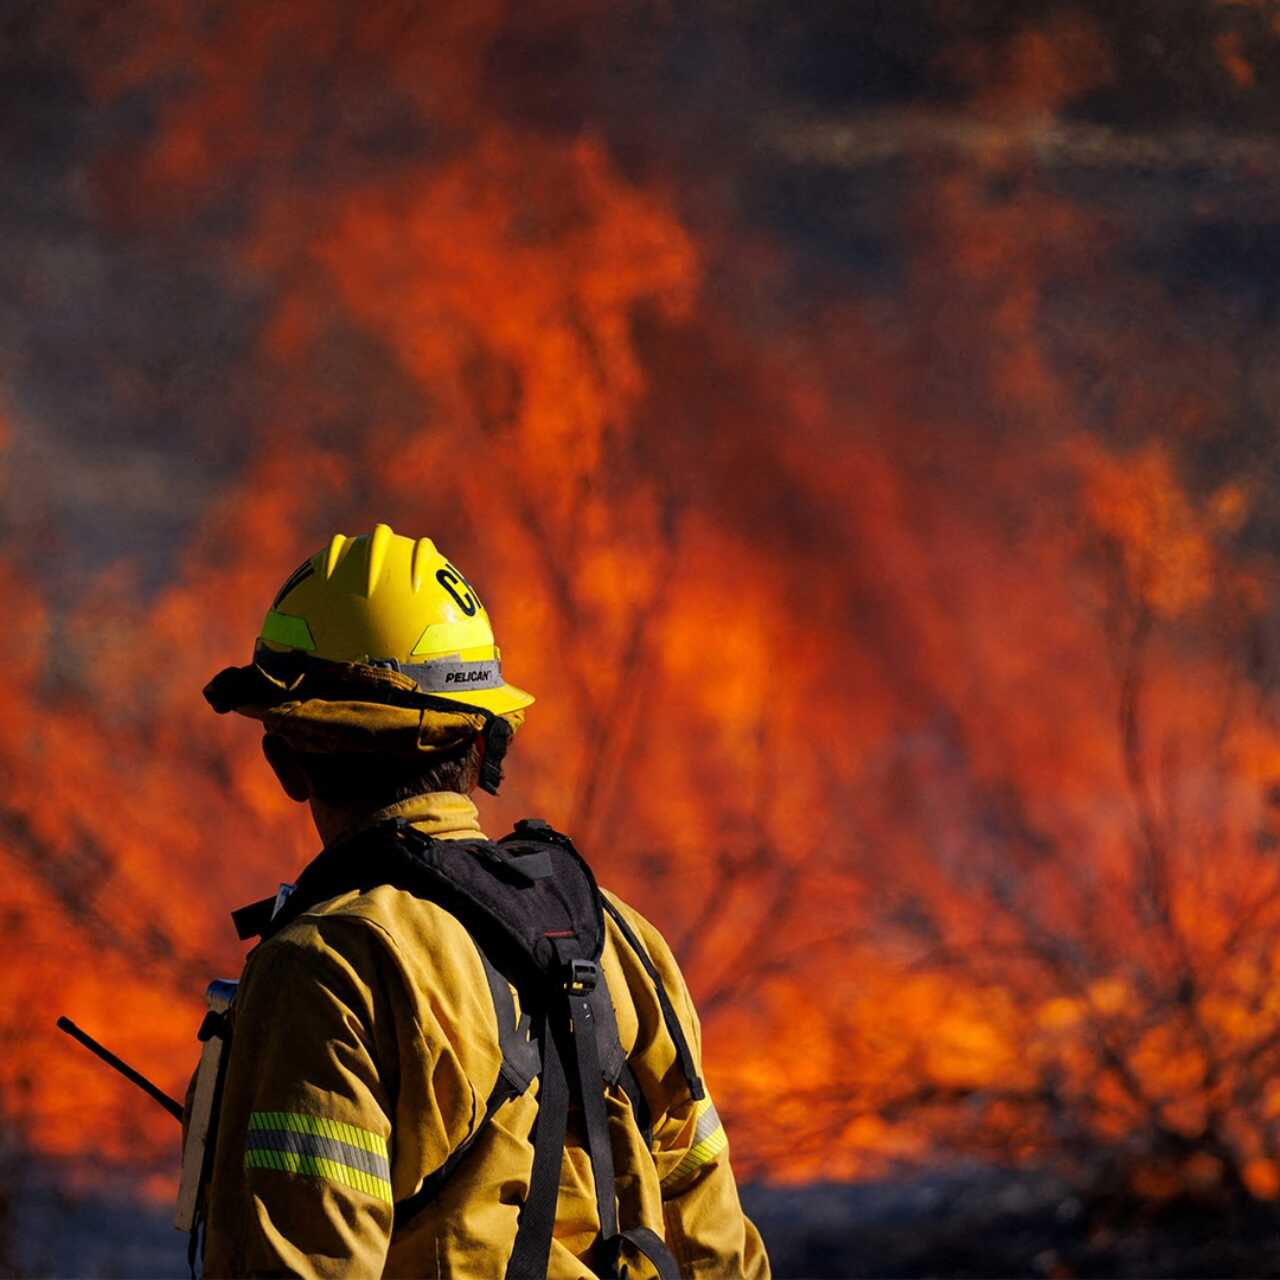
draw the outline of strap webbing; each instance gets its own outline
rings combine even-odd
[[[542,1069],[529,1191],[521,1211],[515,1244],[506,1272],[507,1280],[541,1280],[546,1276],[556,1215],[559,1185],[566,1134],[569,1102],[569,1086],[562,1059],[556,1031],[549,1016],[544,1026],[542,1041]]]
[[[705,1090],[688,1043],[661,978],[646,950],[621,913],[607,897],[600,895],[604,909],[616,923],[628,944],[636,954],[655,987],[667,1030],[675,1046],[680,1064],[694,1100],[702,1100],[705,1096]]]
[[[590,1000],[585,996],[573,995],[569,1001],[587,1148],[592,1168],[602,1239],[607,1242],[616,1236],[618,1227],[615,1188],[614,1166],[597,1044],[595,1022]]]
[[[261,936],[270,924],[276,907],[277,895],[256,901],[231,912],[231,917],[238,936],[242,942]]]
[[[605,1082],[611,1085],[617,1084],[627,1061],[627,1054],[621,1042],[617,1027],[615,1010],[607,983],[601,970],[599,982],[589,996],[597,1035],[597,1046],[602,1076]]]
[[[624,1062],[618,1081],[630,1103],[635,1121],[648,1147],[652,1148],[653,1140],[652,1118],[648,1104],[629,1062]]]
[[[619,1234],[619,1239],[628,1242],[648,1259],[655,1269],[660,1280],[681,1280],[678,1263],[665,1242],[651,1229],[644,1227],[636,1227],[623,1230]]]
[[[510,1087],[507,1097],[520,1096],[537,1076],[540,1068],[540,1061],[537,1043],[529,1039],[530,1015],[525,1011],[517,1021],[514,1001],[510,986],[482,949],[477,947],[486,975],[496,1014],[500,1047],[503,1059],[500,1071],[500,1083],[494,1087],[496,1092],[504,1079]]]

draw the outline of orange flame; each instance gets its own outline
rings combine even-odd
[[[1056,111],[1113,74],[1101,34],[1075,17],[957,58],[977,80],[973,118],[1004,122],[1003,143],[972,168],[919,159],[911,207],[910,332],[847,303],[823,313],[813,332],[777,332],[738,299],[785,277],[785,264],[740,228],[693,229],[679,184],[628,178],[604,141],[520,122],[485,69],[488,51],[517,14],[492,4],[384,8],[365,21],[339,0],[220,4],[196,33],[186,3],[152,0],[93,75],[99,94],[158,93],[156,133],[101,162],[97,196],[118,228],[196,226],[210,203],[238,191],[237,234],[217,243],[230,278],[265,297],[255,372],[262,448],[237,484],[209,507],[172,583],[149,597],[119,570],[72,614],[57,610],[12,562],[0,563],[12,618],[0,680],[7,916],[14,923],[0,1102],[44,1151],[162,1166],[174,1137],[92,1064],[52,1046],[51,1017],[64,1007],[174,1091],[191,1061],[201,978],[239,967],[223,911],[289,877],[312,851],[304,821],[270,783],[246,726],[207,715],[198,691],[216,667],[243,657],[279,578],[328,533],[381,520],[439,537],[493,604],[512,678],[540,694],[489,827],[531,810],[573,829],[609,883],[654,915],[676,944],[702,1008],[710,1074],[742,1174],[780,1179],[848,1177],[953,1149],[1026,1159],[1124,1141],[1141,1148],[1139,1186],[1204,1184],[1232,1168],[1259,1197],[1280,1187],[1280,1101],[1269,1083],[1280,1042],[1280,896],[1270,789],[1280,774],[1280,742],[1250,650],[1271,604],[1267,572],[1237,545],[1256,494],[1238,479],[1200,493],[1179,458],[1182,439],[1219,430],[1224,410],[1195,384],[1153,386],[1140,374],[1156,360],[1192,360],[1172,336],[1108,321],[1073,353],[1098,374],[1113,420],[1078,391],[1048,333],[1055,289],[1106,270],[1112,228],[1040,182],[1030,156]],[[1155,314],[1167,301],[1138,279],[1132,295]]]

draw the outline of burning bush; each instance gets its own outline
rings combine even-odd
[[[333,532],[383,521],[436,536],[487,593],[515,680],[540,694],[492,825],[533,810],[573,830],[611,884],[656,915],[676,943],[704,1011],[711,1074],[742,1173],[780,1180],[851,1177],[952,1151],[1116,1170],[1144,1195],[1211,1187],[1269,1199],[1279,1194],[1280,899],[1269,498],[1256,464],[1269,428],[1265,359],[1275,328],[1246,322],[1209,286],[1192,305],[1142,259],[1142,218],[1052,167],[1068,123],[1072,146],[1131,147],[1062,117],[1116,82],[1115,51],[1103,22],[1075,12],[950,49],[955,101],[942,134],[908,110],[848,139],[841,163],[896,157],[892,176],[867,175],[891,215],[894,288],[860,298],[823,286],[724,193],[732,165],[665,139],[637,157],[589,126],[593,103],[538,98],[528,59],[620,47],[634,18],[475,3],[365,7],[338,0],[197,5],[156,1],[87,8],[58,27],[105,119],[124,119],[84,173],[97,222],[146,261],[208,260],[242,340],[194,355],[247,459],[201,511],[159,586],[118,565],[73,597],[34,586],[17,547],[6,569],[13,655],[2,671],[3,850],[28,937],[7,989],[111,1024],[171,1090],[187,1064],[201,977],[239,964],[218,916],[306,861],[311,837],[266,776],[244,728],[205,715],[198,692],[208,674],[243,655],[281,574]],[[111,1084],[78,1064],[32,1075],[31,1132],[44,1149],[163,1162],[167,1121],[141,1135]],[[170,381],[113,370],[130,412],[182,414]],[[738,122],[771,158],[787,168],[773,120]],[[1243,93],[1246,45],[1226,44],[1220,66]],[[804,120],[784,131],[792,149],[820,133]],[[47,1037],[30,1033],[29,1053],[54,1062]],[[675,115],[653,94],[657,131]]]

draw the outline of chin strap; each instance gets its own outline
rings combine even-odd
[[[482,731],[483,753],[479,776],[479,786],[488,793],[497,794],[503,778],[502,765],[513,735],[512,727],[504,717],[490,714]]]

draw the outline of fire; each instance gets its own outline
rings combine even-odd
[[[1104,34],[1075,17],[954,55],[983,144],[969,163],[920,154],[906,207],[908,319],[840,301],[794,327],[743,301],[786,291],[785,253],[688,209],[706,175],[630,173],[602,136],[520,117],[519,90],[491,73],[503,39],[537,21],[500,5],[382,6],[373,18],[340,1],[214,5],[196,30],[187,5],[155,0],[108,16],[85,78],[104,103],[141,94],[155,128],[100,158],[92,179],[99,215],[122,235],[188,237],[254,302],[254,457],[203,515],[171,583],[147,592],[120,569],[69,610],[15,557],[0,564],[11,618],[0,675],[6,918],[13,923],[0,1103],[40,1151],[159,1170],[173,1157],[171,1124],[53,1038],[52,1017],[64,1008],[175,1093],[191,1065],[202,981],[240,966],[225,911],[289,878],[314,850],[306,824],[266,774],[249,727],[209,715],[198,691],[217,667],[243,658],[280,577],[336,528],[355,533],[378,519],[435,536],[485,592],[513,680],[539,694],[489,828],[536,811],[573,831],[608,883],[656,918],[680,954],[703,1013],[710,1077],[743,1174],[781,1180],[852,1177],[955,1150],[1017,1160],[1126,1149],[1140,1191],[1238,1181],[1262,1198],[1280,1188],[1280,1101],[1271,1085],[1280,1039],[1280,899],[1275,802],[1280,755],[1262,650],[1272,568],[1242,537],[1260,497],[1246,476],[1199,485],[1183,446],[1226,429],[1216,389],[1238,373],[1228,350],[1203,354],[1172,325],[1078,324],[1071,288],[1114,289],[1154,316],[1172,305],[1148,279],[1103,284],[1124,229],[1039,178],[1033,152],[1064,107],[1116,75]],[[1144,372],[1174,364],[1198,375],[1157,385]]]

